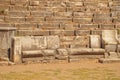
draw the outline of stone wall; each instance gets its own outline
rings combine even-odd
[[[24,36],[29,35],[40,36],[59,35],[60,39],[60,46],[64,48],[75,47],[85,47],[90,46],[85,44],[89,41],[88,37],[91,34],[101,34],[101,30],[106,29],[115,29],[119,30],[120,28],[120,5],[120,1],[118,0],[0,0],[0,27],[16,27],[17,29],[16,36]],[[76,36],[82,36],[80,37],[74,37]]]

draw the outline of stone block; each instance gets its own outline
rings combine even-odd
[[[98,24],[112,24],[113,19],[111,17],[109,18],[95,18],[93,19],[93,23]]]
[[[84,12],[85,11],[85,7],[67,7],[67,12]]]
[[[53,7],[52,10],[54,12],[65,12],[66,11],[66,7]]]
[[[104,24],[100,25],[100,28],[104,30],[105,29],[109,30],[110,29],[115,29],[115,25],[111,24]]]
[[[63,35],[63,30],[50,30],[50,35],[59,35],[57,36]]]
[[[73,18],[73,22],[83,24],[91,24],[92,22],[92,18]]]
[[[53,12],[41,11],[43,12],[37,11],[31,11],[31,16],[36,17],[44,17],[49,16],[53,16]]]
[[[60,40],[58,36],[47,36],[47,48],[52,49],[56,49],[60,47]]]
[[[46,21],[51,22],[72,22],[72,18],[59,17],[46,17]]]
[[[63,56],[68,56],[68,52],[67,49],[62,48],[64,49],[61,48],[59,48],[61,49],[57,49],[58,55]]]
[[[19,5],[23,6],[28,5],[28,1],[26,0],[11,0],[10,3],[12,5]]]
[[[78,26],[80,26],[76,23],[61,23],[60,25],[60,29],[69,30],[73,30],[78,29]]]
[[[55,11],[54,16],[61,17],[72,17],[72,12],[56,12]]]
[[[79,47],[85,47],[83,48],[89,47],[89,37],[87,36],[77,36],[73,39],[75,40],[71,42],[73,43],[69,46],[72,48],[79,48],[77,47],[81,48]]]
[[[48,36],[49,35],[49,31],[47,30],[19,30],[15,33],[19,36]]]
[[[25,18],[23,17],[5,17],[5,21],[9,23],[21,23],[25,22]]]
[[[75,35],[77,36],[81,36],[86,35],[84,36],[89,35],[90,35],[90,30],[76,30]]]
[[[44,20],[44,17],[26,17],[26,22],[36,22],[34,23],[44,22],[45,18]]]
[[[120,23],[120,19],[119,18],[115,18],[114,20],[113,18],[113,23],[118,24]]]
[[[31,51],[22,51],[22,58],[26,58],[39,57],[43,57],[44,54],[43,53],[41,50],[33,50]]]
[[[99,48],[91,48],[93,49],[92,52],[93,55],[105,55],[105,49]]]
[[[30,15],[30,12],[26,11],[9,11],[8,13],[10,17],[25,17]]]
[[[60,41],[65,42],[72,42],[74,40],[75,36],[60,36]]]
[[[42,49],[46,49],[47,47],[46,37],[44,36],[38,36],[32,37],[29,36],[25,37],[21,37],[21,40],[22,50],[35,50]]]
[[[56,50],[45,49],[47,50],[42,50],[44,54],[45,58],[47,56],[55,56],[56,54]]]
[[[31,23],[22,23],[20,24],[16,23],[15,26],[18,30],[32,30],[37,29],[37,24]]]
[[[39,6],[39,3],[41,2],[37,1],[30,1],[30,6]]]
[[[82,18],[92,18],[93,17],[93,13],[89,13],[81,12],[74,12],[73,15],[74,17],[79,18],[77,17]]]
[[[111,11],[120,11],[120,6],[112,6]]]
[[[107,44],[109,45],[105,45],[104,47],[107,52],[116,52],[117,50],[117,46],[114,44]]]
[[[0,27],[14,27],[14,24],[8,23],[0,23]]]
[[[14,6],[10,6],[10,11],[27,11],[27,7],[25,6],[16,5]]]
[[[4,22],[4,16],[0,16],[0,22]]]
[[[75,34],[74,30],[64,30],[63,35],[66,36],[74,36]]]
[[[69,50],[68,48],[69,54],[70,55],[83,55],[92,53],[92,49],[90,48],[70,48]]]
[[[22,61],[21,47],[21,39],[18,37],[14,37],[12,41],[13,42],[12,45],[13,43],[12,48],[12,52],[10,56],[12,57],[10,57],[11,59],[10,60],[16,63],[21,63]]]
[[[102,35],[102,30],[92,30],[91,33],[93,35]]]
[[[54,23],[56,22],[52,23],[45,23],[47,22],[39,24],[38,23],[38,27],[41,29],[45,30],[49,29],[50,30],[55,30],[59,29],[60,25],[59,23]]]
[[[0,3],[0,4],[4,5],[2,4],[6,5],[10,5],[10,0],[1,0]]]
[[[100,36],[98,35],[90,35],[90,47],[93,48],[101,48],[101,41],[102,43]]]
[[[82,29],[87,30],[85,29],[89,30],[93,30],[98,29],[98,25],[96,24],[80,24],[80,29]]]
[[[66,2],[66,7],[79,7],[83,6],[83,2]]]

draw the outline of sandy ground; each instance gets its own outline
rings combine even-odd
[[[22,72],[26,71],[39,72],[40,70],[49,69],[53,70],[58,69],[62,70],[73,69],[87,68],[89,69],[100,68],[112,70],[119,76],[120,76],[120,63],[103,63],[105,64],[100,63],[96,60],[92,60],[84,59],[79,62],[73,62],[69,63],[65,62],[59,63],[41,63],[27,64],[14,65],[10,66],[0,66],[0,73],[4,73],[15,72]]]

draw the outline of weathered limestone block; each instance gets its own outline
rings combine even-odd
[[[72,48],[78,48],[85,47],[83,48],[89,47],[89,37],[87,36],[76,36],[74,40],[70,46]]]
[[[44,50],[42,50],[44,54],[44,56],[55,56],[56,54],[56,50],[48,49]]]
[[[25,36],[27,37],[19,37],[21,40],[21,49],[24,50],[28,50],[32,49],[32,45],[34,41],[30,36]]]
[[[30,1],[30,6],[38,6],[39,5],[39,1]]]
[[[7,22],[14,23],[21,23],[25,22],[25,18],[23,17],[5,17],[5,21]]]
[[[90,30],[76,30],[75,34],[77,35],[75,36],[81,36],[86,35],[84,36],[89,35],[90,35]]]
[[[73,30],[78,29],[79,24],[75,23],[61,23],[60,25],[60,29],[69,30]]]
[[[92,30],[91,33],[93,35],[101,35],[102,34],[102,30]]]
[[[85,7],[67,7],[67,12],[84,12],[85,11]]]
[[[108,44],[110,45],[105,45],[104,47],[107,52],[116,52],[117,50],[117,46],[113,44]]]
[[[115,25],[111,24],[104,24],[100,25],[100,28],[104,30],[105,29],[109,30],[110,29],[115,29]]]
[[[22,23],[20,24],[16,23],[15,26],[17,29],[22,30],[33,30],[37,28],[37,24],[31,23]]]
[[[63,30],[50,30],[50,35],[59,35],[57,36],[63,35]]]
[[[79,23],[82,24],[91,24],[92,22],[92,18],[73,18],[73,22]]]
[[[63,34],[65,35],[63,36],[74,36],[75,34],[74,30],[64,30]]]
[[[38,27],[41,29],[48,30],[46,29],[53,30],[55,29],[55,30],[58,29],[59,29],[60,25],[60,24],[56,22],[50,23],[45,23],[47,22],[38,24]]]
[[[18,30],[16,34],[16,35],[23,36],[48,36],[49,35],[49,31],[47,30]]]
[[[53,7],[52,10],[54,12],[65,12],[66,11],[66,7]]]
[[[0,22],[4,22],[4,16],[0,16]]]
[[[100,36],[98,35],[90,35],[90,47],[93,48],[101,48],[101,41],[102,43]]]
[[[10,0],[1,0],[0,3],[0,4],[9,5],[10,5]]]
[[[86,29],[89,30],[87,29],[92,30],[98,29],[98,25],[96,24],[80,24],[80,29],[84,29],[84,30]]]
[[[90,48],[70,48],[69,50],[68,48],[69,55],[79,55],[88,54],[92,53],[92,49]]]
[[[61,48],[59,49],[57,49],[58,55],[64,56],[68,56],[68,52],[67,49],[62,48],[64,49]]]
[[[46,17],[46,21],[51,22],[72,22],[72,18],[66,17]]]
[[[14,37],[13,40],[12,52],[10,56],[12,57],[10,57],[11,59],[10,60],[16,63],[21,63],[22,61],[21,47],[21,38],[17,37]]]
[[[30,12],[28,11],[9,11],[8,13],[10,17],[25,17],[30,15]]]
[[[111,11],[120,11],[120,6],[112,6]]]
[[[57,49],[58,54],[56,56],[57,59],[61,60],[68,59],[68,53],[67,49],[65,49],[59,48],[61,49]]]
[[[105,49],[99,48],[92,48],[92,54],[97,55],[104,55],[105,53]]]
[[[34,44],[32,44],[33,48],[36,49],[46,49],[47,48],[47,44],[48,44],[46,40],[47,40],[46,36],[36,36],[31,39],[34,39]]]
[[[75,12],[73,13],[74,17],[79,18],[77,17],[82,18],[92,18],[93,17],[93,13],[86,12],[88,13],[82,12]]]
[[[60,41],[65,42],[72,42],[75,38],[75,36],[60,36]]]
[[[46,40],[47,38],[47,48],[50,49],[56,49],[60,47],[60,41],[58,36],[47,36]]]
[[[12,1],[9,0],[11,5],[19,5],[23,6],[28,5],[28,1],[26,0],[10,0]]]
[[[21,40],[22,46],[22,50],[28,50],[41,49],[46,49],[47,47],[46,37],[44,36],[40,36],[36,37],[38,36],[32,37],[26,36],[28,37],[22,37]]]
[[[55,11],[54,16],[63,17],[72,17],[72,12],[56,12]]]
[[[79,7],[83,6],[83,2],[66,2],[66,7]]]
[[[14,6],[10,6],[10,11],[27,11],[27,7],[25,6],[16,5]]]
[[[49,16],[53,16],[53,12],[41,11],[43,12],[37,11],[31,11],[31,16],[36,17],[44,17]]]
[[[26,17],[26,22],[34,22],[32,23],[37,22],[35,23],[39,22],[37,23],[42,22],[44,21],[44,17]]]
[[[43,53],[41,50],[33,50],[31,51],[22,51],[22,58],[26,58],[35,57],[43,57],[44,54]]]
[[[74,36],[75,34],[74,30],[52,30],[51,32],[50,30],[50,35],[54,35],[65,36]]]

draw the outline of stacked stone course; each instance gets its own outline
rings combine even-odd
[[[16,27],[17,29],[16,36],[41,36],[58,35],[60,38],[61,43],[60,44],[62,48],[77,47],[85,47],[89,46],[87,45],[89,38],[88,36],[92,34],[92,35],[97,34],[101,34],[101,30],[108,29],[114,29],[119,30],[120,28],[120,24],[119,26],[120,20],[120,1],[118,0],[0,0],[0,27]],[[77,40],[79,40],[78,44],[77,42],[76,39]],[[82,37],[77,37],[77,36],[81,36]],[[82,42],[83,40],[85,43]],[[75,45],[76,43],[76,47]]]

